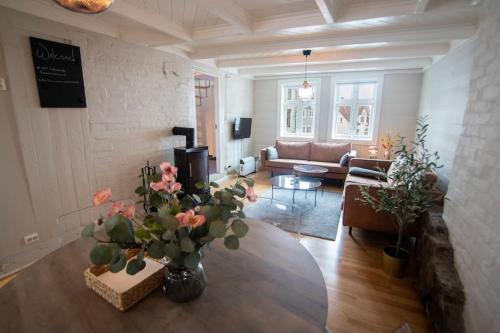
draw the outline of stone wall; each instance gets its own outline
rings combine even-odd
[[[444,212],[444,219],[450,231],[450,236],[455,252],[455,261],[466,291],[465,324],[468,332],[500,332],[500,318],[498,314],[500,307],[500,218],[500,106],[500,0],[488,0],[483,5],[475,57],[471,74],[470,89],[468,106],[464,116],[462,132],[458,144]]]

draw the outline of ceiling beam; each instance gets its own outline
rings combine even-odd
[[[366,60],[375,59],[427,57],[446,54],[450,48],[449,43],[435,43],[431,44],[402,45],[382,47],[359,48],[318,53],[313,52],[308,58],[309,64],[320,64],[358,60]],[[304,56],[297,51],[297,55],[269,57],[220,60],[217,63],[219,68],[247,68],[262,67],[285,66],[296,64],[303,64],[304,60]]]
[[[112,6],[108,10],[108,12],[116,14],[130,20],[174,37],[184,41],[190,41],[192,40],[190,32],[181,25],[169,20],[162,16],[126,3],[123,1],[115,1]]]
[[[249,14],[240,6],[231,0],[195,0],[197,4],[201,6],[214,15],[220,18],[226,22],[244,32],[252,32],[252,21]]]
[[[429,2],[429,0],[416,0],[415,10],[414,13],[417,14],[422,14],[424,13]]]
[[[410,43],[442,41],[446,41],[454,39],[466,39],[473,35],[477,30],[476,26],[469,24],[456,24],[445,26],[428,26],[424,28],[412,29],[394,29],[394,28],[372,31],[361,31],[345,33],[336,33],[309,35],[292,38],[283,38],[279,40],[270,40],[257,42],[235,43],[230,43],[206,46],[202,46],[192,54],[192,59],[202,59],[233,55],[244,55],[253,54],[261,52],[271,52],[287,50],[298,50],[308,48],[330,47],[376,43]]]
[[[119,36],[119,32],[117,28],[100,20],[99,16],[91,15],[83,15],[71,12],[63,8],[52,2],[44,2],[29,0],[25,0],[21,1],[17,0],[0,0],[0,5],[8,8],[32,15],[71,26],[80,29],[103,34],[116,38]]]
[[[422,69],[431,65],[433,61],[432,58],[418,58],[414,59],[384,60],[356,62],[314,65],[308,66],[308,73],[323,73],[345,71],[361,71],[378,70],[401,69]],[[294,66],[276,67],[245,69],[238,70],[241,75],[262,76],[283,75],[304,74],[304,65],[296,65]]]
[[[340,0],[315,0],[316,4],[322,15],[326,23],[327,24],[331,24],[336,22],[339,15],[341,4]]]

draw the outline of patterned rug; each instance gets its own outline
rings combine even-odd
[[[292,190],[287,190],[274,188],[274,199],[271,204],[271,190],[266,192],[258,198],[256,202],[245,208],[246,215],[250,218],[263,221],[274,225],[286,231],[291,232],[298,233],[300,224],[300,232],[305,235],[322,238],[330,240],[335,240],[341,213],[341,205],[342,193],[325,191],[322,195],[321,189],[318,190],[317,197],[317,205],[314,207],[314,191],[309,191],[306,196],[306,191],[296,191],[295,196],[295,205],[292,206]]]

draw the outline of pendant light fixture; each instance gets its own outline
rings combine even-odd
[[[311,54],[311,50],[303,50],[303,54],[305,57],[305,74],[304,81],[302,85],[299,89],[298,94],[300,100],[310,100],[314,98],[314,91],[312,85],[308,83],[307,78],[307,70],[308,58]]]
[[[56,3],[65,8],[75,12],[89,14],[94,14],[102,12],[109,8],[112,4],[114,0],[54,0]]]

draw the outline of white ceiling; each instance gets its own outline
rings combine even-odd
[[[319,72],[384,69],[420,69],[429,66],[433,61],[449,52],[450,47],[470,38],[477,29],[479,8],[471,6],[471,0],[116,0],[108,11],[97,15],[77,14],[58,7],[52,0],[0,0],[0,5],[81,28],[102,33],[136,43],[180,54],[193,59],[211,59],[222,68],[230,68],[248,76],[263,76],[302,73],[303,69],[302,49],[308,48],[313,49],[310,70]]]

